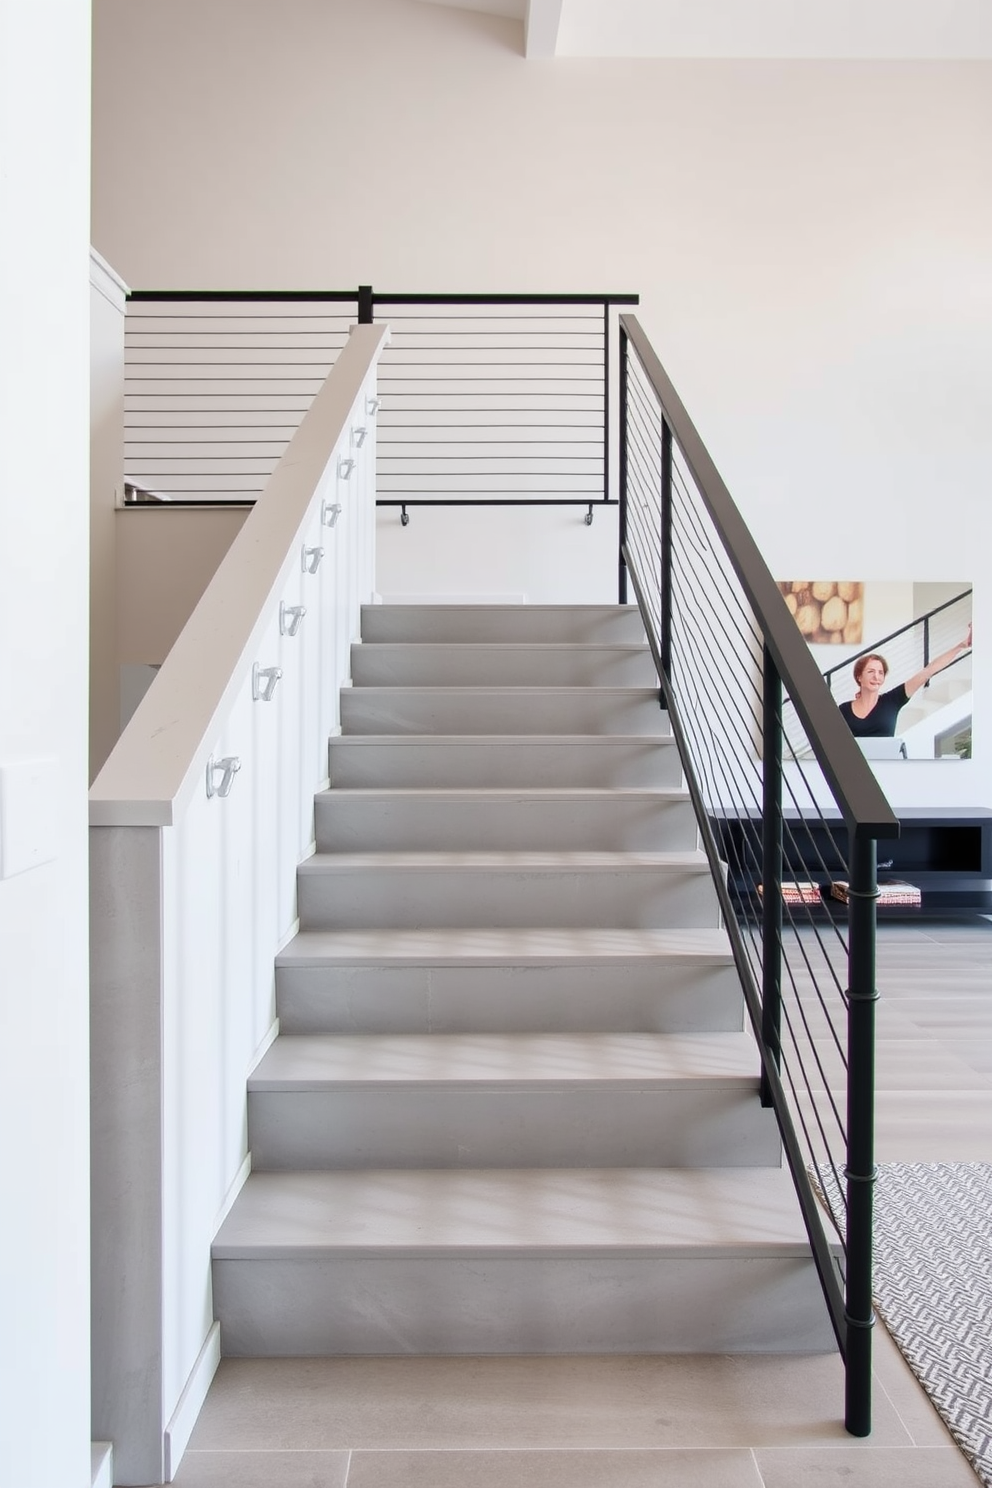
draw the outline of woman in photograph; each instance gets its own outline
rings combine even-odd
[[[854,734],[860,738],[882,738],[895,736],[898,714],[916,692],[933,676],[945,668],[972,646],[972,627],[969,623],[966,638],[936,658],[920,671],[905,682],[887,691],[882,691],[888,672],[888,664],[882,655],[872,653],[859,657],[854,666],[854,677],[858,690],[853,700],[840,704],[840,711]]]

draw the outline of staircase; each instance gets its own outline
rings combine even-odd
[[[215,1239],[214,1301],[225,1355],[821,1351],[834,1342],[772,1114],[758,1102],[757,1053],[744,1024],[740,991],[637,611],[617,608],[369,606],[342,704],[342,735],[330,740],[330,789],[315,800],[317,852],[299,867],[300,931],[276,964],[280,1034],[249,1079],[248,1112],[252,1173]]]

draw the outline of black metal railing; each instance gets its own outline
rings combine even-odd
[[[126,327],[125,474],[129,483],[173,502],[251,502],[257,497],[344,342],[352,320],[389,319],[392,333],[379,368],[380,409],[377,427],[377,505],[399,508],[404,526],[416,506],[583,506],[590,525],[595,506],[616,501],[611,465],[611,349],[617,337],[617,306],[637,304],[637,295],[600,294],[518,295],[380,293],[364,286],[349,291],[291,292],[136,291],[130,294]]]
[[[250,504],[258,497],[346,341],[358,313],[358,290],[337,292],[132,291],[128,297],[125,324],[125,481],[173,504]]]
[[[802,636],[692,422],[637,320],[621,315],[620,386],[620,597],[630,581],[644,617],[672,727],[678,742],[761,1056],[762,1100],[774,1108],[846,1372],[845,1425],[856,1436],[870,1431],[874,1005],[877,839],[898,835],[898,823],[830,694]],[[815,1191],[821,1178],[833,1177],[846,1202],[839,1251]],[[793,708],[816,769],[804,768],[783,728],[783,708]]]

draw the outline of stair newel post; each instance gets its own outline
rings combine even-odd
[[[628,504],[628,339],[626,331],[621,323],[619,333],[619,439],[618,458],[619,546],[618,569],[618,603],[627,604],[627,568],[625,556],[627,537]]]
[[[875,1321],[872,1303],[872,1219],[875,1176],[874,1156],[875,1010],[877,866],[876,840],[859,838],[851,833],[849,886],[847,1164],[845,1168],[847,1207],[845,1323],[846,1329],[845,1427],[852,1435],[867,1436],[871,1429],[871,1330]]]
[[[358,324],[372,324],[374,320],[374,298],[372,285],[358,287]]]
[[[671,683],[672,549],[673,516],[672,511],[673,490],[672,477],[672,429],[663,411],[661,437],[661,522],[660,589],[661,659],[663,672],[667,680]]]
[[[762,852],[761,873],[762,895],[762,1041],[776,1068],[780,1068],[781,1032],[782,904],[783,828],[782,799],[782,684],[780,674],[766,645],[763,649],[763,737]],[[773,1106],[773,1098],[767,1075],[762,1069],[760,1095],[762,1106]]]

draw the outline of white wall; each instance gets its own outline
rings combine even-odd
[[[0,1224],[0,1481],[22,1488],[80,1488],[90,1482],[87,915],[88,342],[89,338],[89,15],[76,0],[0,0],[0,356],[0,766],[47,759],[54,808],[47,823],[44,797],[27,822],[24,850],[50,860],[0,881],[0,1169],[3,1175],[3,1220]]]
[[[989,547],[992,428],[992,64],[586,61],[524,62],[519,23],[402,0],[216,0],[96,1],[94,243],[135,286],[344,287],[368,281],[381,290],[639,290],[642,319],[777,575],[816,569],[896,580],[942,581],[970,571],[969,554]],[[401,535],[411,572],[402,590],[417,593],[439,566],[436,525],[414,519]],[[141,105],[120,128],[120,87],[129,76],[142,77]],[[979,686],[976,737],[992,740],[992,685]],[[992,631],[992,597],[976,590],[976,639]],[[992,801],[992,770],[976,761],[969,788]],[[464,567],[449,551],[444,583],[453,583]]]

